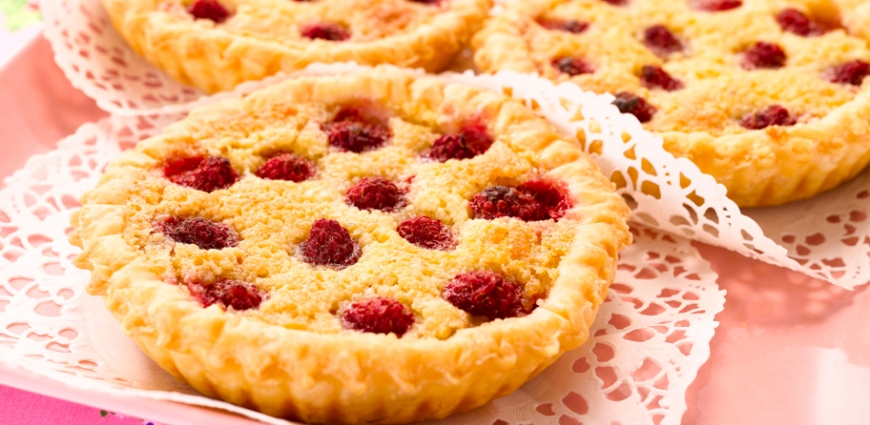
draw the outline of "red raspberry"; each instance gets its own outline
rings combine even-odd
[[[760,112],[745,115],[741,120],[741,126],[748,129],[755,130],[759,130],[771,126],[791,126],[795,124],[796,120],[790,116],[789,111],[785,108],[779,105],[772,105]]]
[[[834,83],[849,84],[859,86],[863,83],[864,78],[870,74],[870,64],[860,60],[854,60],[829,69],[825,74],[826,79]]]
[[[196,19],[208,19],[213,21],[216,23],[223,23],[230,15],[230,11],[216,0],[194,0],[187,11]]]
[[[477,194],[470,200],[470,205],[474,218],[479,218],[491,220],[502,217],[509,217],[518,218],[524,221],[538,221],[551,219],[558,220],[572,206],[564,190],[553,183],[546,181],[532,181],[520,185],[515,188],[503,186],[492,186]]]
[[[435,140],[432,147],[424,154],[424,157],[439,162],[445,162],[451,159],[459,160],[473,158],[476,154],[468,145],[466,137],[460,134],[450,134],[442,136]]]
[[[362,301],[355,302],[346,307],[342,314],[342,321],[345,328],[369,333],[386,334],[392,333],[401,338],[414,323],[414,315],[408,308],[395,299],[379,297]]]
[[[655,53],[660,56],[667,56],[672,53],[683,51],[683,44],[666,26],[658,24],[648,28],[644,32],[644,44]]]
[[[238,175],[232,167],[228,159],[222,157],[213,156],[205,158],[199,157],[181,159],[168,161],[163,169],[164,174],[170,181],[179,185],[210,193],[216,190],[231,187],[238,179]]]
[[[812,20],[805,13],[793,8],[787,8],[778,13],[775,19],[783,30],[789,32],[806,37],[821,35],[825,32],[824,28]]]
[[[228,225],[221,223],[217,223],[201,218],[188,218],[184,219],[179,217],[174,216],[165,219],[156,226],[166,237],[178,243],[191,244],[195,245],[202,249],[222,249],[230,247],[235,247],[239,244],[238,236],[234,229]]]
[[[563,20],[541,18],[537,20],[538,24],[547,29],[567,32],[577,34],[584,32],[589,27],[589,23],[575,20]]]
[[[656,111],[656,108],[650,104],[643,98],[631,93],[625,92],[616,93],[616,98],[612,103],[618,108],[621,113],[628,113],[634,115],[641,123],[645,123],[651,120]]]
[[[433,145],[424,155],[424,157],[439,162],[445,162],[451,159],[455,159],[459,160],[472,158],[487,151],[493,142],[492,138],[487,134],[485,125],[481,124],[468,124],[461,130],[459,134],[450,134],[439,137],[433,144]]]
[[[380,177],[368,177],[362,179],[351,187],[348,191],[346,197],[348,204],[356,207],[362,210],[379,210],[388,211],[393,209],[399,205],[402,198],[402,193],[396,185],[388,180]]]
[[[567,57],[553,60],[551,65],[560,71],[571,76],[592,73],[595,71],[594,67],[581,58],[573,58]]]
[[[312,225],[308,239],[300,245],[302,259],[306,262],[316,265],[327,265],[343,267],[355,264],[361,255],[361,251],[357,242],[353,240],[348,230],[341,226],[338,221],[327,219],[317,219]]]
[[[743,68],[750,70],[761,68],[768,68],[772,69],[784,67],[786,60],[786,55],[780,46],[774,43],[758,42],[744,52],[744,58],[742,64]]]
[[[697,0],[692,3],[692,7],[697,10],[709,12],[724,11],[731,10],[742,6],[742,0]]]
[[[457,275],[445,287],[442,293],[443,298],[459,309],[475,316],[484,316],[491,320],[514,317],[526,312],[522,302],[523,291],[520,285],[504,278],[501,274],[488,271],[473,271]]]
[[[628,0],[601,0],[604,1],[606,3],[616,6],[623,6],[627,4],[628,4]]]
[[[187,282],[187,286],[190,292],[196,300],[200,302],[204,307],[208,307],[214,304],[219,304],[225,308],[231,307],[235,310],[240,311],[254,308],[258,308],[265,297],[262,291],[252,284],[235,280],[220,280],[208,285],[204,285],[199,282]]]
[[[442,0],[409,0],[415,3],[430,5],[438,5],[440,4]]]
[[[303,27],[300,32],[302,36],[311,39],[320,39],[330,41],[343,41],[348,39],[351,35],[349,30],[344,27],[337,24],[325,22],[326,23],[320,23],[310,24]]]
[[[256,175],[264,179],[294,181],[298,183],[306,180],[312,177],[315,172],[315,166],[313,162],[290,153],[283,153],[271,158],[257,170]]]
[[[327,135],[330,144],[346,151],[357,153],[377,148],[385,144],[390,135],[388,128],[379,122],[365,119],[357,109],[344,109],[338,113],[332,121],[322,126]]]
[[[673,91],[681,89],[684,87],[682,82],[674,78],[660,67],[648,65],[642,67],[641,82],[645,87],[652,89],[658,87],[668,91]]]
[[[423,216],[418,216],[403,221],[398,227],[398,232],[400,236],[409,242],[421,248],[446,251],[455,248],[456,244],[452,233],[449,228],[438,220]]]

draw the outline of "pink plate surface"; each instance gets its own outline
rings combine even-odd
[[[870,297],[864,286],[850,292],[806,276],[748,259],[718,248],[698,246],[720,276],[719,284],[728,291],[725,311],[718,316],[721,324],[711,344],[711,356],[687,395],[689,408],[683,420],[684,425],[786,424],[797,425],[861,425],[870,424]],[[71,87],[52,61],[50,47],[41,39],[35,39],[0,71],[0,131],[3,153],[0,157],[0,177],[5,177],[21,167],[29,156],[52,149],[56,141],[74,131],[80,124],[104,116],[91,101]],[[168,402],[160,402],[70,390],[61,384],[0,365],[0,384],[49,396],[44,398],[30,398],[30,405],[10,406],[0,400],[0,424],[46,423],[25,419],[38,402],[41,409],[63,409],[69,406],[47,397],[53,397],[168,424],[253,424],[250,420],[219,411]],[[68,425],[100,423],[93,419],[69,416],[62,422]],[[6,388],[0,397],[10,396],[12,390]]]

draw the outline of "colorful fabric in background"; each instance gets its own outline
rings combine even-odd
[[[154,422],[145,421],[98,409],[76,404],[6,387],[0,386],[0,424],[7,425],[160,425]]]
[[[2,22],[6,30],[11,31],[16,31],[30,25],[41,21],[42,18],[35,0],[0,0],[0,12],[3,18]]]

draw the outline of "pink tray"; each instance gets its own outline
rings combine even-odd
[[[725,311],[716,318],[722,323],[711,343],[711,356],[687,394],[688,408],[683,425],[740,425],[769,424],[870,425],[870,362],[870,294],[864,286],[853,292],[789,271],[757,262],[718,248],[698,246],[720,276],[719,284],[728,291]],[[0,139],[5,141],[0,159],[0,177],[5,177],[21,167],[29,156],[52,149],[57,140],[71,133],[82,123],[95,120],[104,115],[90,100],[70,86],[53,62],[50,48],[44,40],[37,37],[0,70],[0,105],[5,105],[0,116]],[[71,390],[50,380],[0,366],[0,384],[163,423],[174,425],[211,423],[231,425],[256,423],[225,412],[168,402],[161,402]]]

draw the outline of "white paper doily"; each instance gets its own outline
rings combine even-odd
[[[290,423],[199,395],[158,368],[122,333],[115,319],[103,308],[101,300],[83,293],[88,273],[72,266],[77,250],[67,242],[70,212],[78,206],[77,197],[97,183],[102,168],[123,150],[159,130],[178,116],[159,119],[115,117],[81,127],[76,134],[60,142],[56,150],[30,159],[24,168],[8,178],[0,199],[0,361],[64,382],[74,388],[84,389],[221,408],[272,424]],[[558,362],[510,396],[494,401],[483,408],[436,422],[440,424],[603,423],[678,425],[685,409],[685,391],[709,355],[709,342],[717,325],[713,317],[723,308],[724,294],[715,283],[717,277],[688,240],[635,227],[636,244],[623,253],[615,283],[594,324],[588,344],[563,356]]]
[[[686,159],[676,159],[662,149],[662,142],[644,131],[634,117],[620,114],[610,104],[611,96],[586,93],[570,83],[555,88],[547,81],[510,73],[502,73],[494,77],[455,76],[450,78],[499,90],[509,86],[512,94],[539,108],[564,130],[574,134],[580,129],[585,131],[584,149],[601,157],[602,170],[618,184],[634,210],[634,221],[671,233],[726,247],[747,256],[802,272],[848,288],[870,281],[870,267],[865,267],[870,250],[870,223],[865,219],[870,212],[862,198],[870,188],[870,173],[830,194],[782,207],[750,210],[745,214],[725,196],[726,190]],[[96,100],[101,107],[114,114],[129,116],[184,112],[196,106],[265,86],[264,82],[245,83],[233,92],[203,98],[196,90],[179,84],[135,54],[113,28],[98,0],[43,0],[43,12],[46,18],[46,36],[54,48],[57,62],[74,85]],[[309,70],[333,72],[348,65],[314,66]],[[631,138],[624,143],[619,142],[624,131]],[[264,80],[269,82],[287,78],[279,76]],[[586,120],[575,122],[579,112]]]

